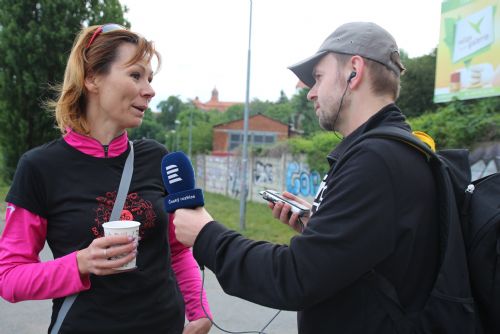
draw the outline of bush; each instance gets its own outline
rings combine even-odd
[[[326,173],[329,168],[326,158],[329,153],[335,148],[340,141],[332,132],[320,131],[322,132],[316,132],[310,139],[295,137],[289,140],[290,147],[293,154],[298,154],[303,153],[307,155],[307,162],[311,170],[315,170],[322,174]]]
[[[477,142],[500,140],[499,126],[500,128],[500,114],[498,110],[500,106],[500,98],[492,98],[488,99],[483,99],[472,102],[456,101],[438,109],[435,113],[427,113],[419,117],[408,120],[414,130],[424,131],[434,138],[437,148],[471,148]]]

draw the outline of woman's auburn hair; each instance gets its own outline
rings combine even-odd
[[[104,75],[108,73],[117,56],[118,48],[122,43],[131,43],[137,46],[136,54],[127,62],[128,66],[144,59],[149,63],[154,56],[158,59],[157,72],[160,67],[161,57],[151,41],[147,41],[144,37],[125,29],[121,29],[99,34],[87,49],[89,41],[100,24],[82,29],[75,38],[66,66],[63,83],[55,88],[58,98],[54,101],[49,101],[47,106],[54,111],[57,124],[62,134],[65,134],[68,128],[87,136],[90,132],[86,117],[86,101],[87,91],[85,85],[85,79],[90,75]]]

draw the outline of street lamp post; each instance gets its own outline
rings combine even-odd
[[[249,107],[249,96],[250,74],[251,46],[252,17],[252,0],[250,0],[249,30],[247,65],[246,95],[245,101],[244,116],[243,143],[243,147],[241,169],[240,201],[240,229],[245,231],[246,200],[247,194],[247,175],[248,153],[248,129]]]
[[[179,130],[178,128],[181,123],[179,119],[178,121],[177,118],[174,122],[175,126],[176,138],[175,137],[176,141],[175,150],[178,151],[179,149]]]
[[[175,137],[176,131],[177,130],[174,129],[170,130],[169,141],[171,145],[171,151],[172,153],[175,149]]]
[[[189,141],[188,151],[188,155],[191,160],[192,161],[193,161],[192,158],[191,153],[192,155],[192,117],[193,111],[191,108],[190,112],[189,123],[189,138],[188,143]]]

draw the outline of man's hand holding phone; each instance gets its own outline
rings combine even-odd
[[[273,211],[273,216],[278,219],[283,223],[288,225],[298,232],[302,232],[308,222],[310,211],[312,205],[306,201],[286,191],[281,194],[273,190],[265,190],[260,192],[262,197],[269,202],[269,206]]]

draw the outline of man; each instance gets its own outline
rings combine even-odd
[[[422,154],[405,144],[393,140],[377,138],[366,139],[348,149],[351,144],[365,132],[381,126],[397,127],[410,130],[404,116],[394,103],[399,93],[400,76],[403,70],[395,40],[387,31],[373,23],[356,22],[342,25],[327,38],[316,54],[290,68],[310,89],[308,97],[314,104],[320,125],[326,130],[340,132],[345,138],[327,157],[330,167],[312,204],[310,217],[302,220],[306,226],[302,233],[291,239],[290,246],[251,241],[215,222],[205,209],[177,210],[174,221],[178,241],[193,247],[195,259],[212,270],[226,292],[256,303],[275,308],[298,311],[298,333],[394,333],[396,325],[386,311],[387,303],[374,282],[384,282],[393,287],[400,304],[407,313],[414,313],[422,309],[435,279],[438,263],[438,222],[436,190],[431,170]],[[295,227],[297,215],[288,216],[290,206],[276,203],[272,215]],[[295,196],[285,193],[287,197],[298,200]]]

